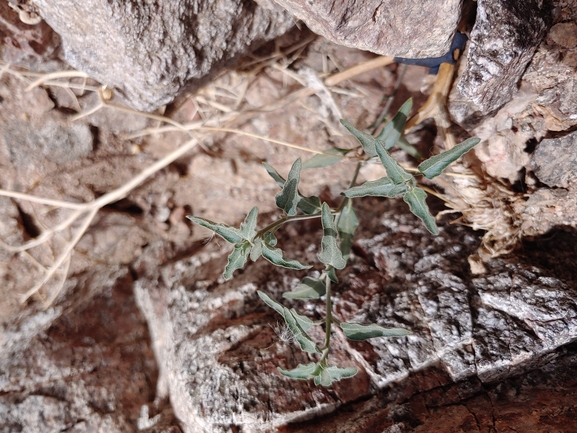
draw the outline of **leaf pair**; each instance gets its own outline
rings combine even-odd
[[[297,368],[290,370],[286,370],[279,367],[278,370],[283,375],[290,378],[304,380],[314,379],[315,385],[319,385],[327,387],[331,385],[332,383],[343,379],[352,377],[357,374],[358,370],[356,368],[352,367],[343,368],[335,366],[329,366],[322,362],[319,363],[299,364]]]
[[[412,104],[410,99],[401,108],[393,120],[387,124],[379,135],[375,137],[358,130],[348,122],[342,121],[343,125],[358,139],[366,153],[371,156],[378,156],[388,175],[378,180],[366,182],[359,186],[351,188],[342,194],[349,198],[366,196],[393,197],[402,196],[404,201],[408,204],[411,212],[422,220],[428,230],[434,234],[438,234],[438,229],[435,220],[429,211],[426,201],[427,196],[424,190],[416,186],[417,183],[415,177],[402,168],[391,156],[388,151],[400,140],[403,129]],[[418,165],[418,171],[426,177],[431,179],[441,174],[445,168],[479,143],[480,139],[476,138],[471,138],[447,151],[432,157]]]
[[[265,232],[262,236],[258,236],[256,229],[256,225],[258,213],[258,208],[254,206],[241,224],[239,229],[222,224],[218,224],[203,218],[191,216],[186,216],[189,220],[206,228],[212,231],[227,241],[234,244],[233,250],[228,257],[227,264],[224,271],[223,276],[225,280],[231,279],[234,271],[243,267],[246,263],[249,257],[252,261],[256,261],[261,255],[272,264],[283,267],[298,270],[309,269],[311,266],[304,265],[295,260],[286,260],[281,249],[275,247],[277,240],[273,233],[269,232]]]
[[[276,205],[290,216],[296,215],[297,209],[299,209],[306,214],[314,214],[320,211],[321,205],[319,198],[314,196],[310,197],[305,197],[300,194],[298,190],[298,185],[300,181],[300,172],[302,168],[302,163],[299,157],[293,164],[286,180],[271,166],[265,162],[263,164],[268,173],[282,189],[275,197]]]
[[[299,314],[293,309],[288,309],[268,296],[265,292],[257,291],[259,297],[268,305],[280,314],[283,318],[289,330],[292,334],[302,350],[311,353],[321,353],[321,351],[308,334],[307,331],[312,327],[313,323],[308,317]]]

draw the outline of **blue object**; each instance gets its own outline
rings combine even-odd
[[[468,38],[464,33],[457,32],[450,49],[446,54],[440,57],[414,59],[395,57],[394,62],[427,67],[431,68],[428,73],[436,75],[441,64],[444,63],[449,63],[453,64],[457,62],[454,56],[454,52],[458,49],[462,51]]]

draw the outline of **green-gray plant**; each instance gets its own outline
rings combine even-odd
[[[257,291],[260,298],[282,316],[289,331],[302,350],[314,357],[319,356],[317,361],[288,370],[278,368],[281,374],[290,378],[308,380],[313,378],[315,385],[330,386],[333,382],[354,376],[357,372],[357,368],[333,366],[328,363],[333,325],[338,326],[346,337],[352,340],[363,340],[379,337],[399,337],[409,335],[410,331],[400,328],[386,328],[377,324],[364,324],[341,322],[333,314],[331,290],[333,284],[338,284],[337,271],[344,268],[350,255],[354,233],[359,224],[352,202],[354,198],[366,196],[401,197],[409,205],[410,211],[420,219],[432,234],[438,234],[438,228],[426,202],[427,193],[418,186],[417,178],[399,165],[388,152],[395,146],[417,155],[402,135],[405,124],[412,106],[412,101],[408,100],[390,122],[386,123],[377,137],[361,131],[342,119],[342,124],[360,143],[367,159],[378,157],[388,174],[380,179],[351,187],[342,193],[343,199],[340,205],[334,209],[317,197],[305,197],[299,192],[300,173],[303,168],[318,168],[338,163],[349,151],[345,149],[333,148],[302,163],[300,158],[295,161],[285,179],[272,167],[265,163],[265,168],[281,189],[274,199],[283,213],[276,221],[257,231],[258,208],[254,207],[238,228],[216,223],[199,217],[187,216],[191,221],[209,229],[234,245],[223,274],[226,280],[232,278],[234,271],[243,267],[249,259],[255,261],[262,256],[276,266],[298,270],[309,269],[313,266],[285,258],[283,250],[278,248],[276,234],[279,228],[287,222],[316,218],[321,220],[323,232],[318,259],[323,266],[319,276],[306,276],[293,290],[282,294],[286,299],[314,299],[325,298],[326,311],[324,320],[318,323],[299,313],[293,308],[289,309],[262,291]],[[475,146],[480,140],[472,137],[451,149],[427,159],[417,167],[418,174],[430,179],[440,175],[445,168]],[[325,342],[321,345],[308,334],[311,327],[324,324]]]

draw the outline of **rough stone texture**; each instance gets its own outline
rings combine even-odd
[[[537,147],[531,157],[531,168],[540,181],[551,187],[558,187],[567,188],[571,182],[577,181],[577,132],[573,132],[559,138],[542,140]]]
[[[150,326],[161,374],[159,387],[169,394],[177,416],[182,420],[185,432],[224,432],[234,427],[247,432],[267,431],[276,426],[328,413],[359,398],[387,391],[392,385],[407,396],[474,379],[481,384],[497,382],[541,365],[556,357],[555,350],[577,338],[577,293],[574,252],[575,233],[569,234],[563,242],[556,242],[555,257],[539,256],[528,243],[519,259],[501,259],[491,262],[485,275],[475,278],[469,272],[467,257],[478,246],[479,238],[466,228],[442,225],[440,237],[431,237],[407,211],[403,202],[365,200],[360,211],[362,228],[355,244],[353,266],[340,274],[341,282],[336,287],[336,312],[339,319],[410,328],[414,334],[406,338],[374,340],[370,342],[349,342],[336,332],[333,360],[347,366],[354,365],[360,369],[359,375],[334,387],[332,391],[315,387],[308,383],[280,378],[274,367],[292,368],[309,360],[300,351],[274,334],[273,328],[279,319],[258,300],[255,290],[264,290],[276,298],[294,286],[302,274],[271,268],[264,260],[250,265],[228,283],[217,279],[227,259],[213,243],[194,255],[158,268],[158,257],[164,257],[162,250],[149,250],[137,266],[136,296]],[[319,228],[310,223],[304,227],[288,229],[282,237],[282,246],[305,262],[314,262],[316,250],[310,230]],[[319,303],[289,303],[318,319],[322,309]],[[367,431],[365,426],[347,431]]]
[[[0,55],[3,61],[16,64],[29,69],[45,71],[63,69],[63,62],[58,58],[61,54],[59,37],[45,22],[41,21],[33,25],[23,22],[22,17],[31,15],[27,12],[29,4],[10,6],[6,0],[1,0],[0,5],[0,47]],[[20,10],[20,17],[17,11]]]
[[[456,122],[466,127],[478,124],[480,118],[496,110],[509,101],[517,89],[518,83],[537,48],[545,36],[552,19],[551,11],[552,5],[549,0],[478,0],[476,22],[471,33],[465,67],[450,97],[449,111]]]
[[[337,1],[329,0],[275,0],[302,20],[315,32],[336,43],[385,55],[409,58],[422,58],[443,56],[449,49],[460,17],[462,0],[426,0],[416,3],[410,0],[391,0]]]
[[[154,402],[157,367],[149,344],[148,331],[144,319],[135,306],[129,275],[101,293],[86,304],[72,311],[35,337],[27,348],[0,362],[0,432],[50,432],[63,431],[79,433],[122,433],[142,431],[153,433],[179,433],[180,429],[174,418],[161,402],[155,407]],[[150,405],[152,421],[143,417]]]
[[[33,0],[43,18],[61,37],[66,60],[75,68],[85,72],[102,83],[118,89],[121,95],[135,108],[148,111],[167,103],[186,88],[197,87],[210,75],[241,55],[246,54],[259,45],[287,31],[293,24],[292,16],[277,6],[273,9],[263,8],[253,1],[227,0],[159,1],[155,2],[125,1],[116,0],[111,2],[101,0],[56,2],[49,0]]]

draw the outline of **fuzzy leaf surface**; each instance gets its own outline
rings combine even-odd
[[[337,226],[340,242],[340,250],[345,261],[348,260],[353,243],[354,233],[359,224],[359,222],[353,207],[352,206],[352,201],[348,197],[342,208],[341,213],[338,219]]]
[[[286,181],[283,186],[281,191],[275,196],[276,204],[279,208],[284,210],[286,214],[292,216],[296,214],[297,206],[301,198],[298,192],[298,184],[300,180],[300,173],[302,165],[300,157],[293,164],[290,170]]]
[[[331,213],[329,206],[324,202],[322,205],[322,214],[321,218],[323,229],[323,236],[321,242],[321,251],[317,256],[322,263],[333,267],[336,269],[342,269],[346,266],[346,262],[343,257],[342,253],[339,248],[337,236],[337,232],[335,224],[334,217]]]
[[[277,248],[273,248],[267,244],[263,244],[262,255],[268,261],[275,265],[286,268],[299,270],[308,269],[312,267],[309,265],[304,265],[299,262],[295,260],[287,260],[283,258],[283,253],[281,249]]]
[[[321,280],[307,276],[297,285],[293,291],[283,293],[283,297],[289,299],[317,299],[326,294],[326,289],[325,285]]]
[[[427,178],[432,179],[442,173],[445,168],[470,150],[481,141],[479,138],[470,138],[465,141],[446,151],[432,157],[423,162],[418,166],[418,170]]]
[[[404,128],[406,122],[412,108],[412,97],[404,103],[391,121],[384,126],[380,134],[376,137],[383,145],[386,150],[390,150],[398,143]]]
[[[330,386],[334,382],[339,381],[343,379],[352,377],[356,375],[358,371],[356,368],[352,367],[343,368],[334,366],[330,366],[321,369],[320,374],[316,375],[314,379],[315,385],[320,385],[326,387]]]
[[[250,260],[254,262],[262,255],[263,243],[262,239],[258,238],[257,237],[254,241],[253,245],[250,252]]]
[[[366,154],[370,156],[377,156],[376,148],[377,140],[371,135],[361,131],[356,128],[349,122],[343,119],[339,120],[343,126],[360,142]]]
[[[234,244],[241,242],[243,238],[239,229],[225,225],[226,224],[215,223],[209,220],[202,218],[191,216],[190,215],[186,217],[191,221],[212,231],[227,241]]]
[[[279,372],[283,375],[287,377],[295,379],[304,380],[312,379],[317,373],[320,369],[320,366],[316,363],[310,363],[305,365],[299,364],[297,368],[290,370],[286,370],[278,367]]]
[[[332,148],[327,150],[323,151],[325,154],[317,154],[308,160],[303,163],[302,169],[314,168],[318,168],[330,166],[335,164],[343,160],[343,156],[347,154],[351,149],[336,148]],[[335,156],[333,156],[327,154],[331,154]]]
[[[240,226],[240,234],[245,240],[252,241],[256,235],[256,225],[259,209],[255,205],[251,210],[243,222]]]
[[[297,207],[304,213],[308,215],[312,215],[320,212],[321,208],[321,202],[319,198],[315,196],[307,197],[303,197],[299,195],[300,198]]]
[[[268,306],[272,308],[284,317],[284,311],[285,307],[281,304],[277,302],[265,293],[261,291],[257,291],[257,292],[259,296]]]
[[[305,316],[300,314],[293,308],[292,307],[289,311],[293,316],[296,320],[299,325],[304,331],[308,331],[313,325],[313,321],[309,318]]]
[[[275,181],[279,187],[283,188],[284,185],[286,181],[274,168],[265,162],[263,162],[263,165],[267,171],[267,172]]]
[[[412,175],[406,172],[390,155],[384,148],[380,143],[377,143],[376,150],[382,164],[386,169],[388,178],[390,178],[394,184],[398,185],[406,183],[413,179],[414,179]]]
[[[376,324],[365,325],[345,322],[341,322],[340,326],[344,333],[350,340],[361,341],[371,338],[380,337],[397,337],[411,335],[410,331],[400,328],[385,328]]]
[[[251,245],[248,241],[244,241],[239,243],[235,244],[234,249],[228,257],[228,261],[226,266],[224,272],[223,276],[225,280],[229,280],[232,276],[235,270],[242,268],[246,263],[251,249]]]
[[[388,197],[396,197],[407,192],[408,186],[406,183],[396,184],[388,177],[384,177],[374,181],[368,181],[361,185],[349,189],[343,192],[344,196],[349,198],[369,196]]]
[[[430,214],[429,209],[426,203],[426,192],[420,188],[414,187],[403,196],[403,200],[409,205],[410,211],[420,219],[421,219],[426,227],[431,233],[436,235],[439,233],[435,221],[434,217]]]
[[[308,353],[321,353],[320,349],[319,349],[314,341],[310,337],[306,332],[300,325],[296,318],[289,309],[285,307],[284,310],[284,318],[288,328],[294,336],[300,347],[304,351]]]

